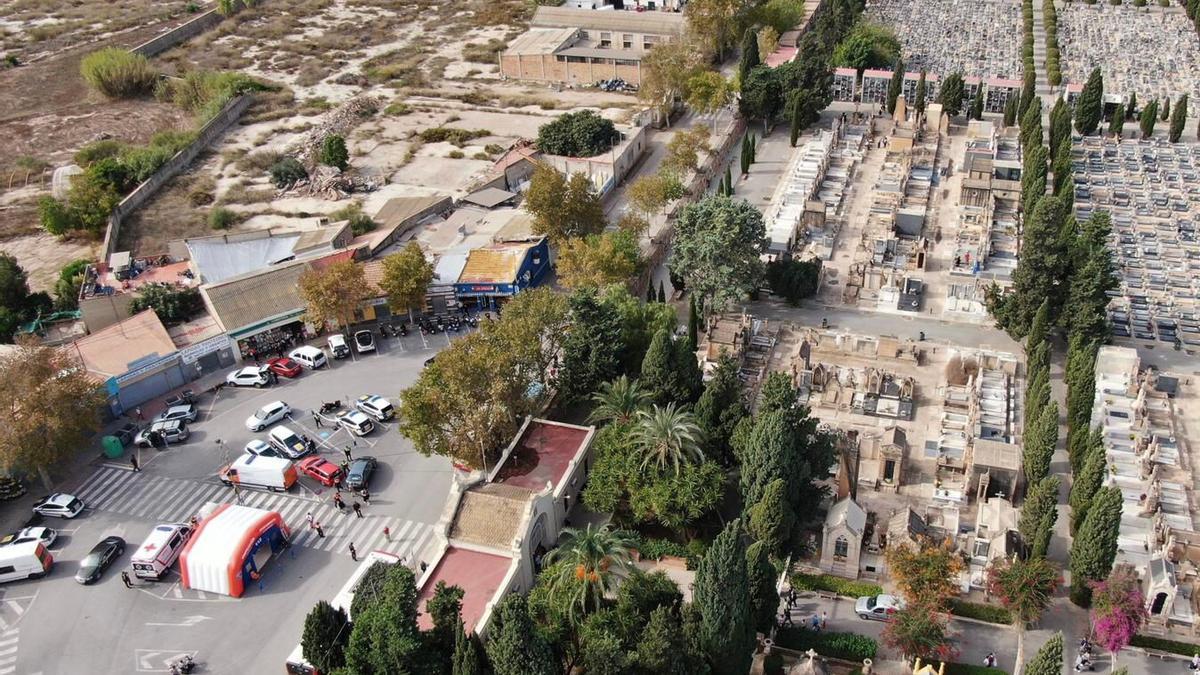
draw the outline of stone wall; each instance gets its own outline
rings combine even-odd
[[[186,168],[200,152],[204,150],[223,134],[226,129],[237,121],[253,100],[253,96],[248,94],[232,98],[216,116],[201,128],[193,142],[177,153],[144,182],[139,185],[116,206],[109,218],[103,248],[103,259],[107,260],[116,250],[120,227],[124,218],[143,204],[169,180]]]
[[[129,51],[150,58],[159,54],[212,28],[223,20],[224,16],[215,9],[203,13],[176,28],[149,40],[130,49]]]

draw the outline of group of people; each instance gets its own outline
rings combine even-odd
[[[785,596],[786,602],[786,606],[781,612],[779,620],[779,627],[794,627],[792,611],[797,608],[798,601],[798,597],[794,589],[789,589]],[[808,621],[808,625],[813,631],[818,632],[826,628],[828,616],[826,611],[822,610],[819,615],[814,612]]]

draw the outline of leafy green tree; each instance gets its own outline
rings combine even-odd
[[[574,237],[584,237],[602,232],[606,225],[603,207],[591,181],[583,173],[575,173],[567,177],[548,164],[539,163],[532,174],[525,201],[525,207],[534,217],[533,229],[536,234],[547,236],[553,243],[558,244]]]
[[[645,409],[650,403],[651,398],[650,393],[640,387],[637,380],[629,380],[627,376],[622,375],[615,380],[601,384],[600,389],[591,397],[595,405],[588,417],[588,423],[611,421],[626,422],[634,420],[638,412]]]
[[[691,344],[695,345],[699,345],[699,311],[697,307],[695,295],[689,295],[689,303],[688,328],[687,337]]]
[[[654,401],[661,404],[678,402],[684,404],[694,402],[699,396],[702,390],[702,380],[697,360],[691,345],[686,339],[676,340],[666,329],[660,329],[654,336],[643,360],[641,374],[641,383],[651,395]]]
[[[669,304],[653,302],[643,302],[631,295],[626,287],[618,285],[611,285],[601,290],[600,299],[602,307],[617,316],[620,324],[621,356],[622,372],[629,374],[639,374],[645,354],[655,334],[661,329],[673,330],[677,323],[675,309]]]
[[[700,611],[700,640],[715,671],[721,673],[740,673],[749,671],[754,643],[754,618],[751,614],[751,595],[746,558],[746,548],[743,542],[741,520],[735,519],[729,523],[715,539],[699,565],[694,582],[693,601]]]
[[[434,266],[416,241],[411,241],[400,251],[389,255],[382,259],[383,275],[379,283],[380,289],[387,295],[389,307],[392,311],[411,311],[413,307],[424,308],[427,290],[434,277]]]
[[[620,134],[616,129],[612,121],[602,118],[594,110],[584,110],[563,115],[543,125],[539,128],[535,145],[538,150],[546,154],[573,157],[591,157],[607,151],[620,140]]]
[[[744,398],[737,362],[727,355],[722,355],[694,409],[696,421],[705,438],[709,456],[727,466],[731,465],[735,459],[730,441],[737,424],[749,414]]]
[[[586,673],[597,675],[622,675],[628,672],[629,655],[621,641],[608,626],[598,626],[588,621],[581,631],[582,653],[579,664]]]
[[[137,295],[129,306],[132,315],[151,308],[165,324],[172,324],[186,321],[200,312],[203,308],[203,302],[197,288],[181,288],[171,284],[160,282],[151,282],[140,287]]]
[[[1043,645],[1029,662],[1023,672],[1027,675],[1059,675],[1063,672],[1064,656],[1063,636],[1061,632],[1057,632],[1048,642]]]
[[[917,121],[924,116],[926,108],[928,95],[928,90],[926,70],[922,67],[916,89],[913,104]]]
[[[335,167],[343,171],[347,168],[349,160],[349,154],[344,138],[337,134],[330,134],[324,139],[320,155],[320,162],[325,165]]]
[[[943,106],[943,110],[950,116],[957,116],[962,110],[963,101],[965,92],[965,86],[961,73],[955,72],[947,76],[939,91],[938,102]]]
[[[343,609],[332,607],[327,601],[319,601],[306,617],[301,643],[304,659],[322,672],[330,672],[345,665],[345,651],[350,635],[350,624]]]
[[[1158,111],[1158,102],[1156,98],[1142,110],[1140,117],[1140,129],[1143,137],[1150,138],[1153,134],[1157,119]]]
[[[746,549],[747,573],[751,598],[751,623],[756,630],[767,635],[774,624],[776,612],[780,599],[776,589],[776,571],[769,558],[769,554],[762,541],[751,543]]]
[[[286,189],[298,182],[308,178],[308,172],[301,163],[293,157],[284,157],[271,166],[269,172],[273,184],[280,189]]]
[[[760,390],[760,403],[758,411],[760,416],[768,412],[777,411],[792,411],[796,409],[798,398],[798,392],[787,374],[777,371],[769,373]]]
[[[790,259],[773,261],[766,266],[766,280],[773,294],[781,296],[792,306],[798,306],[801,300],[815,296],[819,288],[819,282],[822,263],[818,258],[805,261]]]
[[[601,287],[610,284],[625,284],[640,273],[644,263],[636,236],[627,231],[613,230],[597,235],[568,239],[560,245],[557,260],[558,281],[566,288]]]
[[[692,109],[701,114],[708,114],[713,115],[714,132],[717,118],[716,113],[728,105],[732,98],[731,84],[718,72],[713,70],[704,70],[689,77],[686,85],[687,97],[686,102]]]
[[[562,362],[558,374],[558,383],[561,392],[570,399],[577,399],[590,394],[598,388],[600,383],[612,380],[621,374],[621,324],[619,316],[601,303],[594,290],[584,288],[576,291],[570,296],[569,301],[571,323],[562,345]]]
[[[391,565],[378,600],[368,604],[361,613],[355,615],[349,643],[346,649],[346,666],[352,672],[367,675],[381,675],[404,671],[410,664],[423,663],[429,656],[417,625],[417,612],[418,594],[413,571],[404,565]]]
[[[1049,468],[1058,438],[1059,411],[1057,402],[1052,401],[1039,410],[1037,419],[1032,428],[1031,433],[1024,438],[1023,469],[1028,483],[1032,484],[1042,480],[1049,474]]]
[[[73,212],[66,203],[48,195],[44,195],[39,199],[38,204],[39,224],[49,233],[55,235],[63,235],[72,230],[81,229],[79,223],[75,220]]]
[[[1085,85],[1076,102],[1075,109],[1075,128],[1082,135],[1090,135],[1095,132],[1101,120],[1103,101],[1103,80],[1100,68],[1096,67],[1091,72]]]
[[[789,553],[792,536],[796,521],[796,516],[786,494],[786,485],[782,479],[776,479],[767,485],[760,501],[748,509],[748,531],[772,555],[782,560]]]
[[[778,113],[783,101],[783,92],[780,81],[773,69],[761,65],[752,69],[746,78],[742,80],[739,104],[742,113],[746,118],[761,120],[765,123],[770,122]]]
[[[1025,631],[1030,624],[1035,624],[1052,602],[1054,593],[1061,580],[1059,571],[1043,557],[1031,557],[1024,560],[1019,558],[994,560],[989,566],[987,572],[987,586],[989,594],[1000,599],[1001,604],[1011,612],[1017,635],[1017,646],[1014,669],[1019,672],[1024,659],[1024,643]]]
[[[892,74],[887,91],[886,105],[889,115],[895,113],[898,99],[902,92],[904,76],[904,64],[902,60],[898,60],[894,65]]]
[[[494,675],[560,675],[561,667],[551,645],[539,633],[530,617],[525,597],[520,594],[509,594],[495,607],[489,628],[489,638],[485,647]]]
[[[650,620],[654,611],[663,607],[674,609],[682,603],[682,595],[677,584],[662,571],[646,573],[633,567],[629,574],[622,582],[617,592],[616,604],[615,608],[623,626],[628,627],[630,642],[634,641]]]
[[[1003,127],[1010,127],[1017,123],[1019,96],[1010,96],[1006,102],[1003,113]]]
[[[1053,527],[1057,519],[1057,508],[1058,494],[1061,484],[1058,476],[1050,476],[1029,487],[1020,514],[1018,528],[1025,542],[1031,547],[1033,557],[1045,556],[1053,531]]]
[[[885,68],[896,64],[903,74],[903,66],[899,59],[900,44],[894,32],[888,27],[860,19],[846,37],[839,42],[833,53],[832,64],[838,66],[852,68],[860,72],[868,68]],[[895,99],[891,98],[889,89],[889,102],[893,102],[893,113]]]
[[[693,653],[685,639],[686,632],[677,613],[670,607],[663,606],[653,611],[647,624],[636,642],[636,648],[631,656],[638,673],[670,675],[692,675],[709,672],[700,655]]]
[[[758,67],[761,63],[757,36],[753,30],[747,29],[743,35],[738,73],[739,81],[743,82],[747,81],[750,73],[754,68]]]
[[[632,564],[631,551],[633,543],[627,533],[612,530],[607,526],[596,527],[592,523],[583,528],[564,528],[559,546],[548,553],[544,560],[549,564],[563,562],[557,567],[561,575],[551,579],[552,592],[570,594],[570,616],[574,618],[600,608],[603,598],[614,591],[621,576],[627,573]]]
[[[1089,583],[1103,580],[1110,573],[1116,554],[1123,499],[1119,487],[1101,487],[1095,494],[1084,520],[1072,542],[1070,553],[1071,586],[1070,595],[1072,602],[1085,608],[1090,606],[1092,593]]]
[[[1101,427],[1096,427],[1092,432],[1086,435],[1086,443],[1083,450],[1082,467],[1075,475],[1075,479],[1072,485],[1069,502],[1072,510],[1071,519],[1071,531],[1076,532],[1084,521],[1094,498],[1102,486],[1107,469],[1107,462]]]
[[[1170,142],[1175,143],[1181,139],[1187,119],[1189,95],[1184,93],[1177,102],[1170,118],[1169,134],[1168,138]]]
[[[746,200],[735,201],[728,197],[711,195],[681,209],[676,222],[673,254],[669,264],[672,271],[685,279],[687,287],[703,301],[709,312],[719,312],[731,302],[743,298],[758,285],[764,267],[760,257],[765,247],[765,227],[761,213]]]

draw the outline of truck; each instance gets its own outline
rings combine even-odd
[[[223,466],[218,472],[219,479],[227,485],[248,488],[265,489],[271,491],[287,491],[297,480],[297,471],[292,462],[286,459],[245,453],[229,465]]]

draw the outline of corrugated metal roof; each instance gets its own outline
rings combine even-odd
[[[637,61],[645,58],[647,52],[639,49],[617,49],[598,47],[576,46],[563,49],[558,53],[564,56],[571,56],[585,58],[599,58]]]
[[[389,199],[375,215],[374,220],[381,228],[386,230],[393,229],[403,224],[407,220],[444,201],[449,205],[449,198],[442,196],[427,196],[423,197],[400,197]]]
[[[621,31],[653,35],[665,35],[678,36],[683,34],[687,23],[683,14],[662,12],[600,11],[563,7],[538,6],[530,25],[536,27],[567,27],[591,30],[602,30]]]
[[[516,38],[505,51],[506,54],[515,55],[539,55],[552,54],[573,39],[576,28],[535,28],[529,30]]]
[[[227,331],[233,331],[304,307],[304,303],[298,292],[298,279],[310,267],[307,261],[293,261],[262,271],[245,274],[201,287],[201,292],[206,298],[213,314]]]

